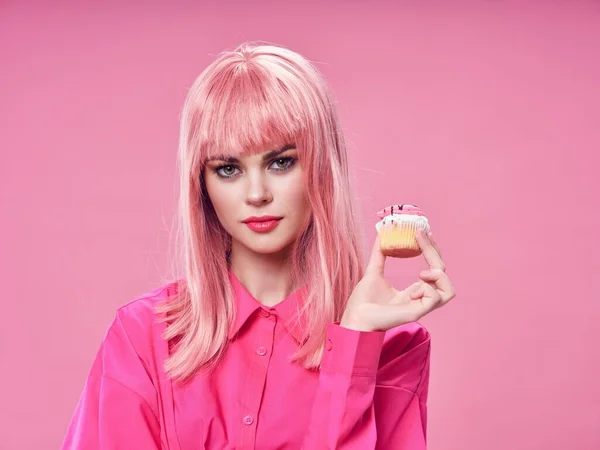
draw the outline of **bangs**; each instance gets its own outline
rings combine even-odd
[[[276,149],[289,144],[294,144],[307,127],[306,108],[302,106],[298,96],[293,95],[292,87],[275,76],[254,65],[243,63],[218,72],[209,84],[210,88],[200,103],[204,105],[197,112],[200,117],[196,124],[196,148],[198,161],[201,166],[210,158],[237,157]]]

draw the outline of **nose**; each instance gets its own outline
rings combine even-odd
[[[270,203],[273,198],[264,175],[259,173],[249,174],[247,178],[246,201],[245,199],[246,204],[254,206],[259,206]]]

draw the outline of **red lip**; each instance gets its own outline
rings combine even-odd
[[[265,222],[274,220],[278,220],[282,219],[282,217],[272,216],[254,216],[246,218],[242,221],[243,223],[260,222]]]

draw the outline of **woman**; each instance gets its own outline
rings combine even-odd
[[[306,59],[288,49],[270,45],[243,44],[234,51],[223,53],[201,74],[190,89],[182,112],[180,140],[180,207],[183,280],[164,286],[120,308],[102,343],[63,444],[63,449],[361,449],[425,449],[430,339],[425,329],[414,321],[449,301],[455,295],[439,252],[429,236],[419,235],[418,241],[431,268],[409,287],[398,291],[384,279],[384,259],[376,239],[366,269],[361,263],[358,233],[348,182],[347,156],[341,129],[324,79]]]

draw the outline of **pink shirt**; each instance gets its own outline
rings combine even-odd
[[[295,292],[273,308],[263,307],[230,273],[238,304],[237,320],[230,334],[231,340],[227,352],[212,376],[198,374],[185,385],[172,382],[163,371],[163,362],[168,353],[167,343],[160,337],[166,325],[156,320],[154,308],[175,286],[165,286],[131,302],[119,309],[102,342],[61,449],[125,449],[129,450],[164,449],[186,450],[199,449],[347,449],[367,450],[372,449],[417,450],[426,449],[426,407],[429,371],[430,339],[426,330],[416,322],[385,332],[359,332],[331,324],[326,328],[327,342],[321,371],[309,371],[288,359],[298,348],[299,330],[292,326],[300,300]]]

